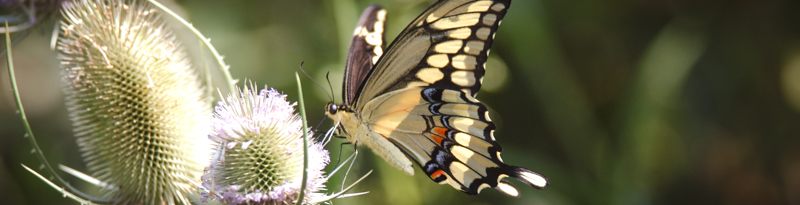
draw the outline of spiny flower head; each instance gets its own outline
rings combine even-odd
[[[292,204],[297,200],[301,186],[304,156],[302,122],[299,116],[294,113],[295,103],[289,103],[284,95],[273,89],[264,89],[258,92],[253,88],[245,87],[243,92],[236,91],[238,95],[229,96],[216,106],[212,126],[213,130],[209,138],[217,144],[217,152],[203,177],[203,186],[211,192],[205,195],[205,201],[209,198],[232,204]],[[312,143],[309,147],[309,179],[305,190],[306,196],[304,202],[324,194],[314,193],[323,189],[325,180],[322,171],[329,161],[328,153],[320,143]]]
[[[207,138],[212,110],[211,102],[205,93],[199,77],[187,58],[179,43],[165,25],[158,12],[145,2],[133,1],[81,0],[64,10],[57,47],[64,74],[64,87],[67,105],[81,152],[91,175],[117,188],[106,190],[104,196],[112,198],[121,204],[190,204],[187,194],[195,192],[190,179],[200,179],[203,168],[211,157],[209,151],[211,142]]]

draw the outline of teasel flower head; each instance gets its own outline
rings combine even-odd
[[[212,124],[213,131],[209,138],[216,143],[217,149],[210,166],[206,170],[202,178],[204,187],[210,192],[204,195],[204,200],[212,199],[231,204],[294,204],[298,199],[302,180],[304,156],[302,122],[293,107],[297,104],[286,101],[286,96],[273,89],[256,91],[254,86],[246,87],[241,91],[236,90],[236,95],[229,96],[216,106]],[[325,180],[323,170],[329,161],[328,153],[320,142],[312,142],[308,146],[309,164],[309,175],[303,203],[307,203],[325,195],[317,192],[323,190]]]
[[[209,125],[212,114],[212,105],[195,70],[191,66],[186,54],[162,20],[158,11],[144,2],[133,1],[80,0],[64,11],[57,46],[64,75],[64,88],[66,95],[66,103],[80,150],[92,176],[111,185],[104,193],[103,197],[111,198],[120,204],[189,204],[188,194],[196,193],[191,179],[199,179],[210,157],[211,141],[206,137],[210,132]]]

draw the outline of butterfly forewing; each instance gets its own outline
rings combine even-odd
[[[438,2],[427,10],[401,32],[378,62],[370,77],[366,81],[360,92],[356,101],[360,99],[371,99],[383,93],[407,87],[433,86],[461,90],[474,96],[479,89],[485,72],[484,67],[489,50],[493,42],[494,34],[507,10],[510,0],[500,1],[451,0]],[[356,108],[360,108],[367,102],[361,101],[356,103]]]
[[[386,16],[386,10],[377,5],[373,5],[366,8],[359,20],[354,31],[347,57],[343,85],[343,96],[345,105],[350,105],[353,101],[359,88],[368,74],[377,62],[380,57],[383,53],[384,45],[384,32]]]

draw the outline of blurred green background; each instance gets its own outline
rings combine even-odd
[[[377,172],[355,187],[354,192],[370,191],[368,195],[336,200],[335,204],[800,204],[800,17],[796,12],[800,1],[721,1],[664,0],[660,1],[514,0],[497,34],[488,65],[484,88],[477,97],[491,109],[492,117],[499,127],[495,135],[504,148],[503,158],[507,163],[532,169],[549,177],[551,185],[547,190],[536,190],[516,183],[522,193],[520,198],[507,197],[493,190],[486,190],[478,196],[465,195],[446,185],[436,185],[421,173],[409,178],[363,148],[345,185],[372,168]],[[340,99],[341,76],[349,38],[362,9],[371,4],[381,4],[389,11],[386,40],[391,41],[411,20],[434,2],[429,0],[344,0],[240,1],[180,0],[173,3],[225,56],[234,78],[251,80],[260,85],[266,84],[288,94],[293,102],[298,97],[293,74],[300,64],[318,82],[326,84],[325,73],[330,72],[336,100]],[[85,170],[74,140],[64,104],[56,54],[48,48],[52,25],[41,27],[13,48],[22,99],[39,142],[51,162]],[[4,57],[0,77],[0,195],[4,204],[75,204],[22,169],[21,163],[35,168],[41,163],[32,155],[14,105]],[[303,77],[309,125],[314,126],[323,120],[327,88],[320,88]],[[335,163],[343,139],[336,139],[328,145]],[[339,173],[328,184],[330,190],[339,190],[343,181]],[[347,157],[354,149],[346,145],[340,154]],[[333,124],[327,119],[318,129],[326,130]],[[88,186],[72,177],[66,177],[82,188]],[[183,38],[188,45],[197,39]]]

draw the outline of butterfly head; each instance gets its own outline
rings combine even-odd
[[[348,123],[351,116],[346,113],[351,112],[347,105],[338,105],[330,101],[325,108],[327,117],[331,119],[335,122],[336,129],[340,131],[344,131],[348,128],[348,125],[352,125],[354,123]],[[351,135],[343,135],[350,140]]]
[[[339,106],[332,102],[329,102],[326,106],[326,111],[327,115],[331,116],[335,116],[338,111],[338,108]]]
[[[348,109],[346,105],[338,105],[332,102],[330,102],[326,105],[325,109],[327,116],[333,120],[337,122],[341,122],[342,112],[344,112],[348,110]]]

